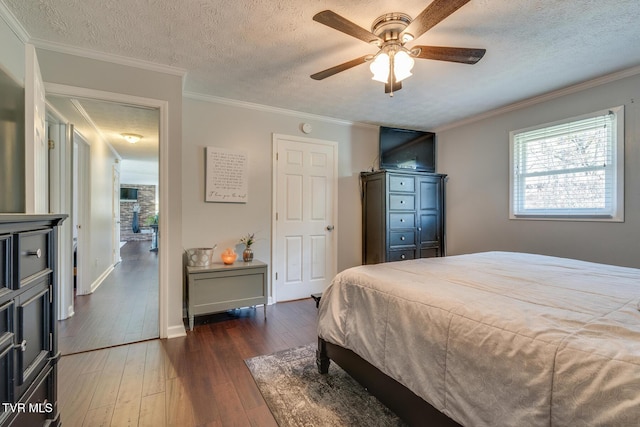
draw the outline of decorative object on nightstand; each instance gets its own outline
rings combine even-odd
[[[234,263],[237,257],[237,255],[233,249],[231,248],[227,248],[221,255],[222,262],[226,265],[230,265]]]
[[[253,252],[251,248],[251,246],[255,241],[254,239],[255,233],[250,233],[240,239],[240,243],[244,244],[245,248],[243,252],[243,261],[245,262],[249,262],[253,260]]]
[[[210,265],[214,262],[213,255],[217,245],[213,245],[213,247],[209,248],[194,248],[186,249],[185,251],[187,255],[187,266],[195,266],[202,267]]]

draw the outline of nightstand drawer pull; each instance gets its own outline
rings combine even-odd
[[[403,254],[399,257],[404,260],[406,258],[405,254]]]
[[[401,236],[400,239],[402,241],[406,240],[405,239],[405,236]]]

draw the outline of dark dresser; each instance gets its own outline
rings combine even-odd
[[[67,215],[0,214],[0,402],[0,426],[56,426],[61,424],[57,404],[57,364],[59,357],[56,333],[57,329],[56,296],[57,240],[58,226]]]
[[[366,264],[441,256],[445,255],[444,198],[444,187],[446,175],[442,174],[405,171],[400,169],[361,173],[362,193],[363,204],[362,209],[363,263]]]

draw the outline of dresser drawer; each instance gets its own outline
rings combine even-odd
[[[415,259],[415,250],[395,250],[389,252],[389,261],[399,261],[406,260]]]
[[[389,226],[391,229],[408,228],[413,228],[415,225],[415,213],[390,213],[389,216]]]
[[[415,178],[411,176],[395,175],[389,175],[389,192],[414,192],[415,188]]]
[[[400,232],[390,232],[390,243],[389,241],[390,246],[415,246],[415,232],[411,231],[407,231],[403,232],[399,231]]]
[[[37,231],[27,232],[18,234],[18,276],[21,283],[26,279],[30,277],[41,273],[50,271],[49,249],[49,245],[51,234],[51,230],[39,230]]]
[[[415,195],[405,194],[389,194],[389,209],[394,210],[415,210]]]
[[[50,288],[45,277],[38,284],[22,294],[16,300],[16,345],[21,346],[16,351],[16,363],[17,367],[16,386],[17,395],[20,396],[32,382],[47,362],[51,350],[50,323]]]
[[[13,289],[11,269],[11,245],[12,239],[11,235],[0,235],[0,295]]]

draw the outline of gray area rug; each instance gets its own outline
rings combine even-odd
[[[280,427],[299,426],[311,427],[338,426],[405,426],[403,422],[332,361],[328,374],[324,375],[319,374],[315,362],[316,344],[281,351],[270,355],[252,358],[245,361],[273,415]]]

